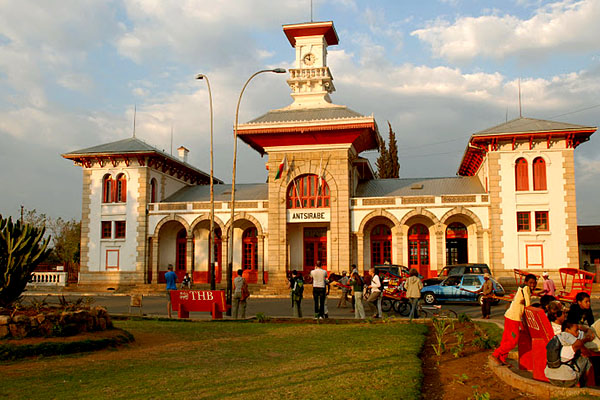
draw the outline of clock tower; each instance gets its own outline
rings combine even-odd
[[[291,88],[294,101],[289,108],[324,107],[331,105],[330,93],[334,92],[333,78],[327,64],[327,47],[331,45],[337,45],[339,41],[332,21],[326,22],[316,22],[288,25],[284,25],[283,29],[290,43],[296,50],[295,68],[290,69],[290,78],[287,82]]]

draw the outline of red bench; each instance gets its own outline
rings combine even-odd
[[[530,306],[525,308],[522,320],[522,329],[519,336],[518,348],[519,358],[519,369],[532,371],[534,379],[542,381],[548,382],[544,372],[547,363],[546,350],[546,345],[554,335],[552,327],[544,311],[540,308]]]
[[[189,318],[189,312],[210,312],[213,319],[223,319],[223,312],[227,311],[227,306],[225,298],[225,292],[221,290],[210,291],[198,290],[170,290],[171,306],[173,311],[178,311],[178,318]]]

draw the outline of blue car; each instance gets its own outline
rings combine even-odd
[[[481,274],[466,274],[461,276],[450,276],[437,285],[432,285],[423,287],[421,294],[425,303],[430,305],[439,302],[445,302],[449,301],[456,302],[469,302],[481,304],[484,297],[480,294],[471,293],[478,290],[482,287],[485,277]],[[495,296],[504,296],[505,292],[501,284],[491,278]],[[499,300],[495,300],[492,304],[497,304]]]

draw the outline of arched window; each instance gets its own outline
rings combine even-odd
[[[288,188],[287,195],[287,208],[322,208],[330,206],[330,191],[328,186],[324,179],[319,179],[319,176],[312,174],[307,174],[295,178]]]
[[[383,264],[387,261],[391,263],[391,229],[385,225],[381,224],[376,226],[371,232],[370,238],[371,242],[371,262],[373,266]]]
[[[242,269],[247,270],[256,270],[258,266],[257,235],[257,228],[248,228],[243,232],[242,241],[243,248],[242,261]]]
[[[515,171],[516,191],[529,191],[528,180],[528,167],[527,162],[524,158],[520,158],[516,160]]]
[[[126,202],[126,195],[127,191],[126,186],[126,178],[124,174],[119,174],[117,177],[116,181],[115,202]]]
[[[103,203],[111,203],[113,200],[113,190],[114,192],[113,186],[114,182],[110,174],[108,174],[103,177],[103,195],[102,199]]]
[[[541,157],[536,157],[533,162],[533,190],[547,190],[546,177],[546,167],[544,159]]]
[[[150,182],[150,201],[151,203],[155,203],[156,202],[156,198],[157,186],[156,179],[152,178]]]

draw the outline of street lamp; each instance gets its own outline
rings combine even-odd
[[[232,302],[232,280],[233,260],[234,224],[235,202],[235,186],[236,170],[237,148],[238,117],[239,113],[239,108],[243,93],[251,80],[256,76],[262,73],[271,72],[280,74],[282,73],[286,73],[286,69],[282,68],[276,68],[274,69],[269,69],[261,70],[251,75],[245,83],[240,93],[236,107],[234,131],[234,143],[233,162],[232,177],[231,200],[231,206],[230,227],[228,253],[227,278],[227,285],[226,300],[228,305],[231,306]],[[226,315],[231,317],[231,307],[228,307]]]
[[[204,79],[207,84],[209,97],[210,117],[210,225],[208,238],[209,246],[208,252],[209,256],[210,280],[210,286],[211,290],[216,290],[215,270],[215,266],[213,258],[214,244],[214,201],[213,174],[213,110],[211,89],[208,77],[203,74],[198,74],[195,78],[200,80]]]

